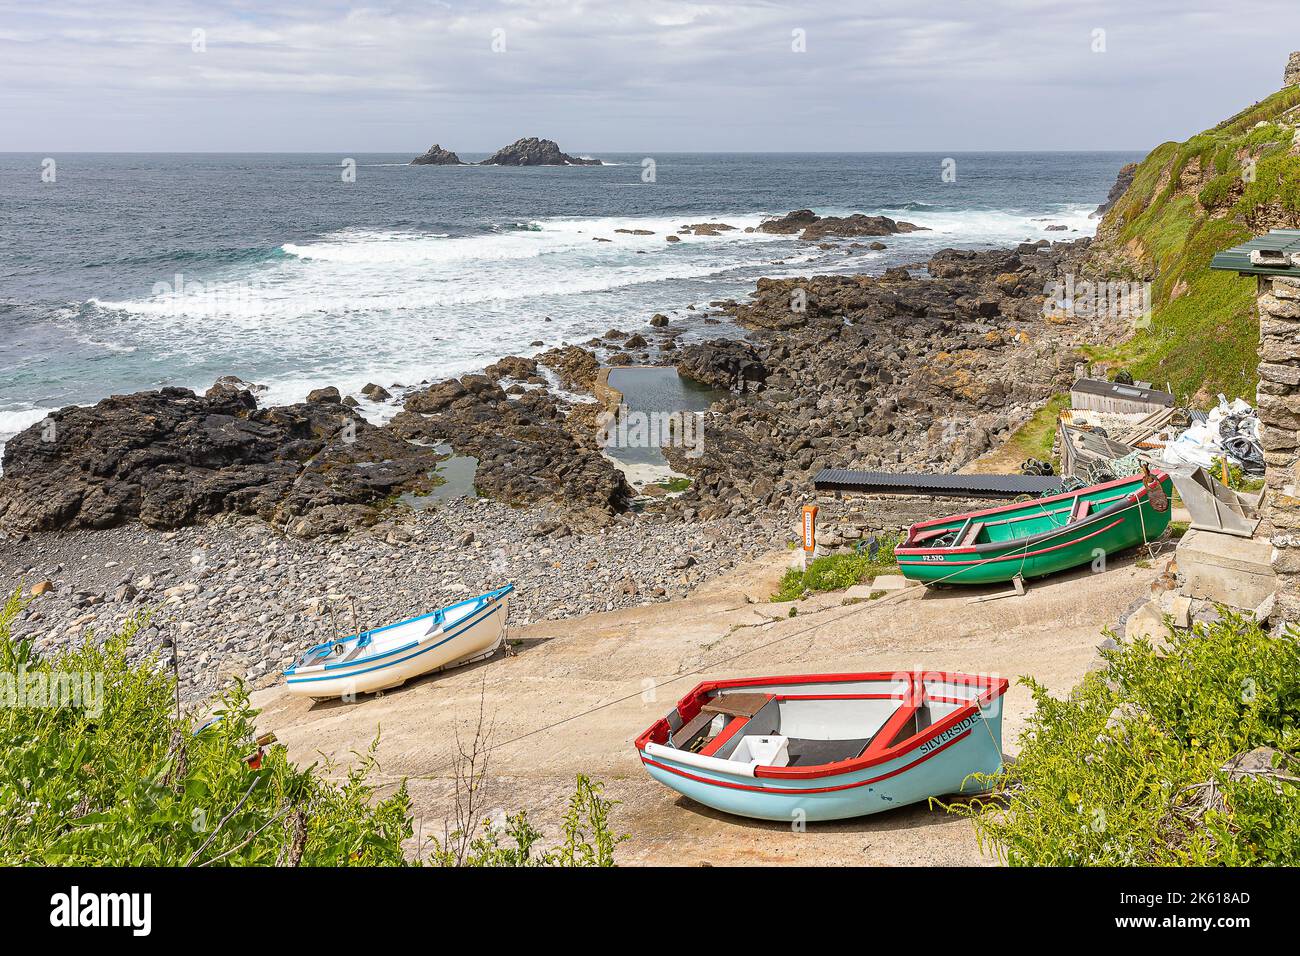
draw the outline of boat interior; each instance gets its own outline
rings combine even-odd
[[[905,546],[944,549],[967,548],[1021,541],[1036,534],[1047,532],[1095,518],[1102,512],[1113,507],[1127,494],[1123,492],[1099,500],[1085,496],[1090,492],[1096,496],[1095,489],[1084,489],[1071,496],[1062,496],[1050,501],[1044,501],[1033,507],[1033,502],[1018,504],[985,512],[962,515],[933,524],[911,526]]]
[[[413,645],[431,636],[448,629],[476,612],[491,596],[484,595],[405,621],[318,644],[306,651],[295,666],[299,670],[306,667],[353,662],[408,645]]]
[[[694,716],[671,732],[667,745],[703,756],[765,766],[802,768],[836,763],[881,753],[908,740],[979,697],[988,687],[947,681],[914,681],[905,680],[861,681],[848,684],[798,684],[726,689],[707,697]]]

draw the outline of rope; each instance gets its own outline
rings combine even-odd
[[[590,715],[644,695],[647,690],[657,690],[692,676],[699,676],[705,671],[719,668],[740,658],[815,631],[832,623],[839,622],[864,611],[874,610],[896,598],[909,595],[911,590],[903,590],[865,604],[851,606],[848,612],[819,622],[767,642],[676,675],[650,687],[594,706],[588,709],[557,720],[487,747],[482,751],[484,755]],[[990,562],[995,558],[988,558],[971,565],[967,565],[928,584],[934,585],[943,583],[966,571]],[[409,775],[404,779],[433,779],[457,764],[454,760],[428,774],[420,775]],[[1121,514],[1137,505],[1141,516],[1140,500],[1136,498],[1134,503],[1116,513]],[[1146,542],[1145,525],[1143,520],[1143,538]],[[1060,530],[1065,531],[1073,526],[1067,525]],[[1031,545],[1025,544],[1020,549],[1026,549]]]

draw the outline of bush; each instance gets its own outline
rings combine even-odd
[[[155,660],[128,665],[125,654],[139,624],[135,621],[99,647],[92,640],[47,662],[33,653],[30,643],[11,639],[11,623],[22,606],[15,595],[0,612],[0,676],[8,691],[20,684],[81,674],[80,686],[93,688],[78,706],[15,706],[23,701],[0,700],[0,848],[0,864],[142,865],[398,865],[404,862],[401,843],[413,833],[406,787],[379,801],[365,780],[374,764],[373,746],[340,786],[326,781],[311,767],[301,771],[288,762],[283,746],[259,747],[255,741],[254,717],[242,686],[224,696],[216,720],[197,733],[177,713],[173,676]]]
[[[879,538],[879,550],[874,560],[866,553],[834,554],[814,559],[805,570],[791,568],[785,572],[777,592],[771,597],[772,602],[794,601],[811,592],[822,592],[846,589],[877,574],[898,570],[894,550],[898,542],[897,536],[886,535]]]
[[[575,791],[564,819],[564,836],[559,845],[551,850],[536,850],[544,835],[532,825],[525,810],[507,817],[503,828],[484,820],[479,831],[468,835],[470,839],[462,842],[463,833],[454,833],[442,844],[436,842],[430,863],[443,866],[500,867],[528,867],[549,866],[572,867],[614,867],[614,849],[627,835],[615,835],[610,828],[610,812],[617,803],[602,797],[603,785],[579,774]],[[460,854],[458,844],[465,847],[465,852]]]
[[[949,808],[973,818],[982,844],[1013,865],[1247,865],[1300,863],[1300,779],[1293,756],[1300,745],[1300,647],[1294,634],[1273,639],[1253,622],[1226,612],[1223,621],[1172,634],[1163,654],[1144,639],[1103,652],[1105,669],[1090,673],[1068,698],[1060,701],[1027,677],[1037,708],[1021,738],[1022,752],[1001,774],[986,780],[999,796]],[[1263,772],[1245,773],[1232,762],[1251,751],[1265,759]]]
[[[31,643],[12,639],[10,626],[23,605],[15,594],[0,612],[0,865],[204,866],[209,865],[402,865],[410,862],[402,845],[413,836],[412,808],[405,783],[383,800],[367,781],[376,764],[377,739],[337,784],[328,778],[335,766],[297,768],[289,762],[284,747],[256,737],[254,711],[241,685],[224,695],[214,720],[195,732],[188,718],[179,716],[173,673],[156,659],[129,665],[125,655],[142,620],[138,618],[100,646],[91,640],[46,662],[33,652]],[[431,862],[438,864],[608,866],[620,839],[609,830],[610,802],[601,797],[601,784],[579,777],[558,848],[541,853],[534,846],[543,836],[521,812],[509,817],[503,832],[479,822],[465,842],[468,852],[451,854],[434,840]],[[49,706],[48,696],[32,689],[58,682],[83,692],[72,706]]]

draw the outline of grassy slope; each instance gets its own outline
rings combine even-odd
[[[1151,326],[1120,345],[1093,349],[1093,358],[1107,364],[1128,366],[1135,376],[1163,386],[1170,383],[1179,399],[1206,405],[1217,391],[1254,400],[1258,322],[1254,307],[1255,284],[1234,274],[1209,270],[1213,254],[1276,226],[1300,223],[1300,157],[1290,155],[1296,117],[1282,115],[1300,103],[1300,87],[1290,87],[1183,143],[1166,143],[1156,148],[1140,165],[1132,184],[1104,220],[1094,258],[1110,276],[1127,271],[1125,278],[1151,278],[1154,309]],[[1255,182],[1246,183],[1241,175],[1244,161],[1256,160]],[[1126,261],[1128,269],[1115,269],[1115,261]]]

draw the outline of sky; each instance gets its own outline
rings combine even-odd
[[[1146,150],[1165,140],[1187,138],[1279,88],[1287,54],[1300,46],[1300,2],[1203,0],[806,0],[797,4],[764,0],[422,0],[350,4],[319,0],[269,4],[245,0],[0,0],[0,151],[331,151],[419,153],[435,142],[463,153],[486,153],[525,135],[555,139],[569,153],[669,151]]]

